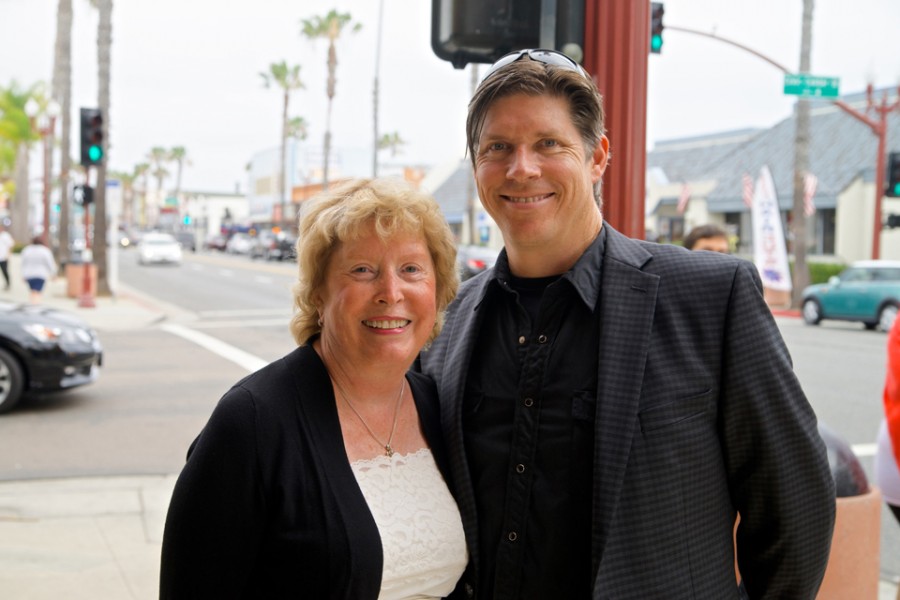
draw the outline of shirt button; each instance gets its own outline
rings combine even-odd
[[[514,531],[508,533],[508,540],[512,542],[516,541],[517,539],[517,533]]]
[[[526,407],[532,407],[534,402],[533,399],[529,397],[530,398],[525,398],[523,402]]]
[[[526,343],[526,339],[525,336],[519,336],[518,341],[519,344],[522,345]]]
[[[542,334],[538,338],[538,342],[541,344],[543,344],[547,342],[548,341],[548,337],[547,336]]]
[[[525,472],[525,466],[522,464],[517,464],[515,468],[516,468],[516,472],[520,474]]]

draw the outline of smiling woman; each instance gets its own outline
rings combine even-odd
[[[300,348],[238,383],[224,396],[190,450],[188,461],[175,487],[164,532],[160,597],[272,597],[291,592],[297,597],[440,598],[453,592],[468,560],[460,515],[446,480],[447,466],[434,383],[419,373],[407,372],[420,350],[441,330],[443,313],[458,288],[454,240],[435,200],[395,180],[358,180],[338,187],[306,203],[299,230],[298,256],[299,280],[294,289],[296,309],[290,328]],[[215,551],[217,561],[190,560]]]

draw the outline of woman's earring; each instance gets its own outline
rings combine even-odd
[[[321,329],[323,325],[323,320],[321,316],[320,316],[317,321],[317,324]]]

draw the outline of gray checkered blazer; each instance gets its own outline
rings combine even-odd
[[[737,553],[746,595],[752,598],[815,598],[829,555],[835,506],[833,482],[814,414],[792,370],[791,358],[762,296],[760,279],[753,264],[733,257],[629,239],[608,226],[601,278],[598,383],[594,450],[592,548],[595,599],[719,599],[743,597],[735,582],[733,532],[736,512],[742,516],[737,534]],[[473,560],[463,582],[476,597],[488,597],[490,592],[476,590],[478,561],[476,505],[463,446],[461,411],[466,376],[482,315],[479,302],[491,275],[490,271],[465,283],[450,309],[443,333],[421,357],[421,369],[436,379],[441,401],[442,425],[451,456],[451,470]]]

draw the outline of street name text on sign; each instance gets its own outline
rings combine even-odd
[[[839,94],[839,78],[835,77],[826,77],[807,74],[785,74],[784,79],[784,94],[810,97],[837,98]]]

